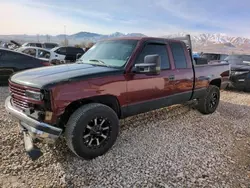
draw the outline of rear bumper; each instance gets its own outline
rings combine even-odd
[[[28,116],[20,110],[14,107],[11,102],[11,97],[8,97],[5,102],[5,105],[6,111],[19,121],[22,128],[28,132],[32,138],[38,138],[36,139],[42,140],[48,143],[54,142],[61,134],[62,133],[62,129],[58,128],[42,122],[40,122]]]

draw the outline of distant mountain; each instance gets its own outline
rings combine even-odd
[[[242,52],[246,49],[250,51],[250,38],[228,36],[224,34],[218,33],[212,34],[202,33],[200,34],[191,34],[191,37],[194,49],[198,51],[204,50],[204,51],[208,50],[213,51],[232,51],[239,48]],[[70,35],[66,35],[66,37],[71,45],[79,44],[85,41],[97,42],[98,41],[104,39],[118,37],[145,37],[146,35],[139,33],[127,33],[127,34],[119,32],[115,32],[111,34],[103,34],[95,33],[84,31]],[[44,42],[48,40],[54,42],[61,43],[65,38],[64,34],[54,36],[48,35],[28,35],[25,34],[21,35],[0,35],[0,41],[6,41],[15,40],[20,43],[29,42],[33,42],[37,41]],[[175,37],[184,36],[189,33],[185,33],[181,33],[171,34],[163,36],[161,37],[171,38]]]
[[[95,42],[101,39],[109,38],[120,37],[127,37],[131,36],[140,37],[146,36],[146,35],[139,33],[131,33],[125,34],[120,32],[116,32],[108,35],[101,34],[88,32],[80,32],[70,35],[66,35],[67,39],[71,41],[91,41]],[[61,35],[57,35],[53,38],[57,38],[59,40],[64,40],[65,36],[64,34],[59,34]]]
[[[68,36],[71,38],[82,38],[95,37],[99,37],[103,35],[95,33],[87,32],[79,32],[75,34]]]
[[[239,37],[234,37],[223,34],[218,33],[216,34],[206,34],[202,33],[204,34],[191,35],[191,38],[192,42],[197,44],[207,46],[207,45],[216,44],[225,44],[225,45],[233,47],[242,45],[243,44],[249,44],[250,46],[250,40],[249,38]],[[188,33],[178,33],[176,34],[163,36],[163,37],[168,37],[172,38],[173,37],[184,36]]]
[[[229,36],[225,34],[218,33],[212,34],[202,33],[200,34],[191,34],[191,38],[193,46],[194,51],[200,51],[214,53],[224,53],[228,54],[233,53],[239,53],[250,54],[250,38]],[[185,36],[185,35],[189,33],[179,33],[175,34],[172,34],[163,36],[163,37],[170,38]]]
[[[124,34],[120,32],[117,32],[113,33],[107,36],[110,37],[122,37],[126,35],[127,34]]]
[[[68,35],[62,34],[58,34],[60,35],[56,35],[55,37],[60,38],[64,38],[65,36],[68,37]]]

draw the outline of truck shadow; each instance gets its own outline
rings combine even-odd
[[[125,147],[124,143],[126,143],[125,138],[118,138],[117,142],[111,150],[105,155],[93,160],[89,161],[81,159],[70,152],[66,145],[65,141],[62,137],[57,143],[52,150],[51,150],[56,161],[60,163],[63,173],[59,181],[63,181],[66,187],[75,187],[80,186],[74,182],[79,182],[79,177],[83,185],[87,186],[95,184],[99,181],[98,178],[103,176],[102,174],[110,175],[112,171],[117,171],[117,167],[115,164],[107,164],[107,158],[112,163],[112,161],[117,161],[117,155],[121,160],[121,164],[124,156],[120,156],[118,149]],[[225,119],[229,119],[234,124],[230,124],[227,131],[221,134],[230,134],[234,138],[234,142],[227,155],[231,157],[231,160],[236,161],[232,166],[233,172],[238,175],[246,177],[247,170],[250,170],[250,127],[249,122],[250,106],[234,104],[222,101],[214,115],[207,115],[207,121],[209,121],[209,116],[214,116],[212,117],[221,116]],[[131,117],[121,120],[121,134],[126,131],[132,132],[139,126],[146,127],[146,124],[166,120],[171,121],[187,115],[192,111],[193,112],[194,105],[176,105],[171,107],[161,109]],[[131,164],[140,164],[140,155],[138,158],[131,160]],[[195,116],[198,117],[204,116],[195,111]],[[140,141],[142,135],[138,135],[138,141]],[[98,169],[104,166],[107,168]],[[139,160],[136,162],[132,160]]]

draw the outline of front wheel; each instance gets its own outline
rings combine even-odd
[[[214,112],[217,108],[219,103],[220,97],[220,91],[219,87],[212,85],[210,85],[207,90],[206,96],[204,96],[204,98],[198,100],[198,103],[197,110],[203,114],[210,114]]]
[[[116,140],[119,132],[119,120],[116,113],[109,107],[105,105],[97,103],[91,103],[83,106],[76,110],[71,116],[66,126],[65,134],[66,140],[68,146],[71,150],[73,152],[78,156],[88,160],[95,158],[102,155],[108,151],[112,147]]]

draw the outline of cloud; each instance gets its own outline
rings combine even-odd
[[[101,11],[103,12],[93,10],[89,10],[84,6],[82,6],[82,2],[80,3],[72,3],[66,4],[63,6],[59,6],[55,4],[53,4],[53,2],[46,3],[42,2],[29,1],[27,0],[22,3],[28,7],[33,8],[38,8],[44,10],[55,12],[63,13],[69,16],[69,17],[72,15],[78,15],[85,16],[93,18],[95,18],[106,21],[112,21],[113,19],[111,15],[109,13],[105,12]],[[77,5],[79,6],[75,6],[75,4]]]
[[[72,34],[81,31],[87,31],[108,34],[118,31],[126,33],[139,32],[149,35],[155,36],[164,35],[171,33],[184,32],[194,33],[201,32],[217,32],[238,35],[249,36],[250,30],[247,24],[250,15],[248,9],[248,0],[242,0],[245,6],[231,0],[220,0],[220,4],[215,0],[205,1],[193,0],[160,0],[156,1],[152,0],[131,0],[123,1],[111,0],[107,1],[79,0],[73,0],[69,1],[65,0],[58,1],[42,0],[44,1],[18,0],[8,0],[0,3],[1,10],[0,13],[1,18],[8,16],[6,19],[0,19],[1,28],[0,33],[3,34],[54,34],[63,34],[65,24],[67,27],[67,34]]]
[[[84,30],[88,30],[91,28],[87,25],[82,23],[74,23],[71,19],[63,18],[56,14],[46,10],[47,9],[42,9],[33,7],[32,9],[25,6],[19,4],[9,3],[1,3],[1,7],[0,16],[2,18],[7,18],[5,19],[0,19],[1,30],[1,34],[23,34],[21,33],[30,34],[44,34],[49,33],[58,34],[64,32],[64,25],[67,25],[73,31],[80,31],[76,28],[80,28]]]
[[[190,25],[193,30],[204,32],[205,31],[220,32],[224,32],[236,35],[244,35],[250,36],[250,29],[246,23],[250,15],[249,13],[249,9],[244,10],[244,6],[242,6],[242,3],[237,3],[236,1],[228,0],[224,0],[216,1],[218,0],[203,1],[199,1],[195,0],[191,1],[187,0],[159,0],[155,2],[155,5],[164,10],[169,14],[176,18],[180,19],[179,22],[185,23]],[[249,0],[242,0],[245,1],[245,6],[248,7],[250,6]],[[243,16],[239,17],[239,14],[242,14],[243,11],[247,12],[246,17]]]

